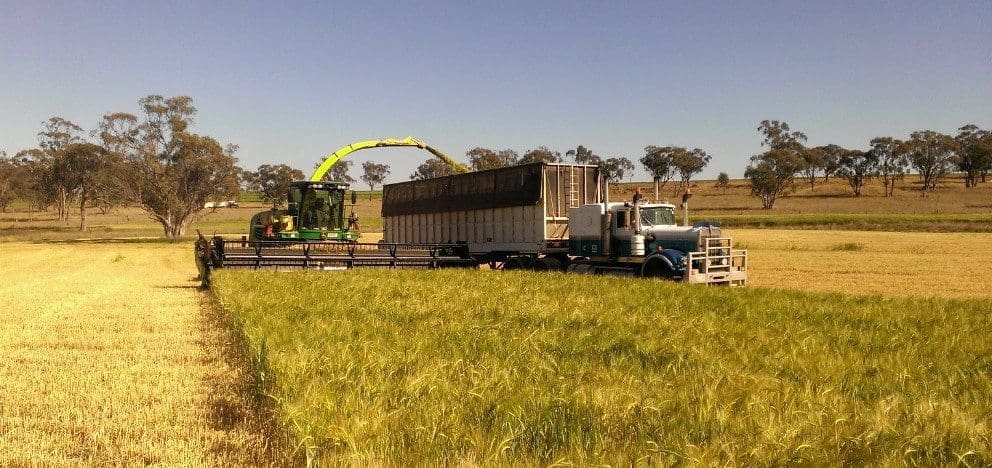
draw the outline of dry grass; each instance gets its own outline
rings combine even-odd
[[[774,209],[764,211],[759,200],[749,195],[749,183],[745,180],[732,180],[729,189],[717,188],[715,181],[707,180],[694,181],[692,187],[691,209],[700,214],[800,214],[805,213],[896,214],[992,213],[992,183],[981,184],[971,189],[965,189],[962,177],[945,178],[935,191],[922,197],[916,176],[911,176],[899,183],[893,197],[883,197],[881,184],[873,180],[865,187],[861,197],[854,197],[845,180],[833,178],[826,184],[818,183],[814,190],[797,178],[795,192],[776,201]],[[622,184],[615,196],[628,200],[634,186],[652,187],[650,182]],[[669,183],[661,196],[677,203],[681,194],[673,194],[674,185]],[[653,188],[646,192],[653,195]]]
[[[749,250],[749,284],[755,286],[864,295],[876,295],[901,297],[988,298],[992,293],[988,252],[992,251],[992,235],[977,233],[875,232],[794,230],[745,230],[734,229],[726,231],[739,245]]]
[[[188,246],[164,244],[54,245],[2,243],[0,253],[4,260],[5,281],[0,286],[0,357],[0,465],[212,465],[249,464],[261,461],[266,443],[253,426],[250,408],[241,397],[242,370],[228,358],[230,333],[212,317],[202,314]]]

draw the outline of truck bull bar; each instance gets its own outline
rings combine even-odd
[[[701,251],[687,253],[687,270],[684,279],[688,282],[715,285],[738,286],[745,286],[747,279],[747,251],[742,249],[732,249],[732,238],[714,237],[705,239],[705,248]]]

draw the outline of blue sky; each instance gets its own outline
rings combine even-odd
[[[700,146],[714,157],[703,178],[722,172],[741,177],[749,156],[761,150],[756,124],[763,119],[783,119],[809,136],[809,143],[862,147],[874,136],[904,137],[913,130],[930,129],[951,133],[966,122],[992,128],[992,2],[446,2],[293,2],[284,4],[236,2],[4,2],[0,28],[0,146],[10,154],[35,145],[42,121],[59,114],[90,130],[107,111],[137,112],[137,99],[150,94],[192,96],[199,110],[194,131],[240,145],[240,165],[252,169],[263,163],[286,163],[309,172],[317,161],[340,146],[359,140],[413,135],[460,159],[474,146],[526,151],[542,144],[562,152],[581,144],[606,157],[625,156],[636,162],[647,145]],[[361,161],[373,159],[392,165],[391,181],[405,180],[428,153],[393,149],[356,153],[352,175],[357,178]],[[648,179],[639,165],[634,179]]]

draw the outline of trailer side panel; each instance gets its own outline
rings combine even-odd
[[[567,215],[568,208],[601,201],[598,166],[536,163],[424,180],[384,185],[383,208],[384,242],[467,243],[473,256],[493,253],[520,254],[534,254],[566,252],[568,235]]]

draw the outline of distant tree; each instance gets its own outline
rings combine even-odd
[[[253,176],[256,190],[258,190],[263,201],[270,204],[277,205],[282,205],[286,198],[287,193],[292,182],[298,180],[302,180],[305,176],[303,172],[284,164],[273,165],[263,164],[256,171]],[[325,180],[334,180],[328,179],[325,176]]]
[[[958,144],[954,139],[947,135],[930,130],[912,132],[909,140],[903,143],[900,152],[906,154],[911,164],[919,173],[923,181],[921,190],[924,194],[928,191],[934,191],[940,178],[950,171],[953,166],[955,154],[958,150]]]
[[[353,164],[353,161],[347,160],[340,160],[330,167],[321,180],[327,181],[344,182],[351,184],[357,181],[348,174]],[[314,169],[318,168],[322,164],[322,160],[316,163]],[[299,178],[305,177],[304,175]]]
[[[566,156],[572,157],[576,164],[601,165],[603,162],[602,158],[596,155],[590,150],[579,144],[576,149],[567,151]]]
[[[244,168],[238,167],[238,180],[240,191],[250,191],[259,192],[260,189],[255,179],[255,172]]]
[[[903,178],[907,170],[909,164],[905,154],[899,151],[902,142],[889,137],[877,137],[870,140],[871,150],[877,163],[877,177],[883,184],[884,196],[891,197],[894,193],[894,188],[897,181]]]
[[[959,169],[965,173],[965,181],[966,187],[975,187],[980,177],[982,182],[986,182],[986,176],[992,166],[992,132],[981,129],[972,123],[959,128],[959,134],[955,137],[958,146],[956,162]]]
[[[95,191],[92,197],[92,206],[96,207],[102,214],[107,214],[115,209],[128,206],[130,200],[126,185],[116,178],[109,180],[101,179],[99,189]],[[117,169],[110,169],[110,173],[115,173],[119,175],[122,167],[118,160],[114,162]],[[116,158],[112,153],[109,157]]]
[[[385,164],[381,164],[370,161],[367,161],[362,164],[363,172],[361,179],[370,186],[369,200],[372,200],[372,192],[374,189],[375,185],[381,185],[389,174],[390,172],[390,166]]]
[[[691,177],[700,172],[707,166],[711,159],[711,156],[701,149],[695,148],[691,150],[675,152],[672,159],[672,164],[675,170],[679,174],[680,180],[680,192],[684,192],[688,190]]]
[[[771,149],[776,150],[780,150],[784,149],[798,153],[803,147],[803,143],[807,141],[807,137],[804,133],[797,131],[792,131],[787,123],[776,120],[764,120],[758,125],[758,130],[763,136],[762,146],[767,146]]]
[[[0,212],[6,212],[11,204],[17,197],[17,182],[20,175],[20,168],[13,159],[8,157],[6,152],[0,150]]]
[[[455,173],[451,166],[436,157],[432,157],[417,167],[414,173],[410,177],[411,180],[423,180],[451,175]]]
[[[519,157],[515,151],[509,150],[496,151],[486,148],[477,147],[465,153],[469,159],[472,170],[477,171],[505,167],[513,165],[518,163]]]
[[[563,161],[560,153],[552,150],[545,146],[540,146],[528,151],[519,159],[518,164],[526,164],[538,162],[553,163],[558,163]]]
[[[794,188],[794,179],[796,174],[802,167],[803,161],[797,152],[786,149],[773,149],[762,154],[751,157],[751,161],[744,174],[745,178],[749,180],[751,187],[751,194],[761,200],[764,209],[772,209],[776,200],[780,197],[789,194]]]
[[[862,189],[869,180],[876,175],[878,160],[875,154],[871,151],[849,150],[840,159],[841,166],[837,172],[837,176],[846,180],[851,187],[855,197],[860,197]]]
[[[37,168],[40,172],[39,177],[34,181],[39,184],[35,187],[41,197],[44,197],[46,204],[54,204],[57,211],[58,218],[63,221],[68,221],[68,206],[71,199],[74,195],[71,178],[65,159],[65,149],[70,145],[83,142],[82,134],[83,129],[69,120],[55,116],[43,122],[44,130],[38,134],[40,151],[33,154]]]
[[[804,166],[803,153],[805,149],[803,143],[808,139],[804,133],[797,131],[792,131],[787,123],[775,120],[763,120],[756,129],[763,135],[762,146],[766,146],[770,149],[761,155],[752,156],[751,161],[745,172],[745,178],[749,179],[751,186],[751,194],[760,198],[765,209],[771,209],[778,198],[794,191],[794,177]]]
[[[717,179],[716,187],[724,189],[725,192],[730,186],[730,179],[728,174],[724,172],[720,172]]]
[[[803,166],[800,172],[805,179],[809,182],[811,191],[814,191],[819,172],[825,171],[826,159],[824,150],[819,146],[814,148],[808,148],[801,152],[803,162]]]
[[[139,100],[142,118],[126,113],[114,113],[105,115],[96,132],[107,150],[121,155],[124,160],[122,178],[129,197],[162,226],[166,237],[174,238],[184,235],[189,225],[204,208],[204,204],[209,198],[234,197],[238,190],[239,172],[234,154],[238,150],[236,145],[221,146],[214,138],[193,133],[189,130],[196,110],[190,97],[182,96],[167,98],[157,95],[151,95]]]
[[[521,163],[521,158],[519,154],[515,151],[511,149],[504,149],[496,152],[497,159],[508,163],[507,166]],[[556,161],[546,161],[549,162],[558,162]]]
[[[39,147],[20,151],[11,159],[17,167],[17,178],[14,184],[16,197],[27,202],[29,209],[43,210],[52,204],[53,200],[49,191],[45,189],[43,181],[50,168],[47,153]]]
[[[825,183],[829,182],[830,177],[835,174],[840,167],[840,158],[846,150],[838,145],[832,144],[816,147],[822,160],[821,170],[822,170],[824,177],[823,182]]]
[[[641,163],[651,176],[654,183],[654,200],[660,199],[660,192],[667,183],[675,175],[675,167],[672,162],[673,158],[673,152],[678,151],[685,151],[685,148],[669,146],[664,147],[652,146],[647,146],[645,149],[645,156],[640,159]]]
[[[62,165],[66,166],[62,169],[66,175],[66,182],[71,191],[76,194],[80,216],[80,231],[85,231],[87,227],[87,207],[102,195],[121,192],[123,188],[120,178],[120,162],[114,155],[99,145],[88,143],[74,143],[63,149]]]
[[[633,164],[627,157],[612,157],[605,160],[600,166],[604,179],[610,182],[618,182],[624,179],[634,168]]]

